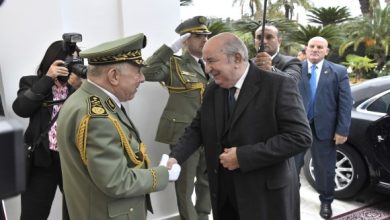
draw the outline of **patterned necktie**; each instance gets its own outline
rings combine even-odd
[[[317,73],[316,68],[317,68],[315,64],[314,63],[311,67],[310,82],[311,97],[309,109],[308,114],[308,118],[310,122],[314,117],[314,106],[316,93],[317,85]]]

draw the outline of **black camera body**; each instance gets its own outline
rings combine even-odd
[[[84,64],[83,60],[78,54],[79,50],[77,46],[77,43],[82,41],[82,35],[78,33],[64,33],[62,37],[63,39],[63,48],[67,55],[67,56],[64,62],[64,66],[68,69],[69,73],[73,73],[77,75],[79,77],[85,79],[87,74],[87,68]],[[59,81],[63,82],[67,82],[69,75],[64,77],[64,76],[57,77]],[[74,55],[75,51],[77,54],[77,56]]]

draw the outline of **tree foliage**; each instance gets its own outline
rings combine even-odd
[[[317,8],[313,8],[308,11],[311,13],[306,16],[309,17],[308,21],[314,23],[320,24],[324,26],[326,26],[332,24],[336,24],[341,23],[347,21],[351,19],[351,15],[347,7],[342,7],[336,6],[338,7],[329,7],[325,8],[323,7]]]

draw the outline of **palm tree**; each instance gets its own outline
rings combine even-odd
[[[298,24],[298,29],[295,31],[291,32],[287,35],[289,40],[301,44],[306,45],[308,41],[312,38],[316,36],[320,36],[328,40],[329,45],[336,45],[343,39],[338,28],[336,26],[332,25],[328,25],[324,27],[308,25],[306,27],[300,24]]]
[[[192,0],[180,0],[180,6],[187,6],[191,4],[192,4]]]
[[[208,37],[211,37],[223,32],[231,32],[232,30],[232,25],[230,19],[222,20],[224,19],[218,18],[208,18],[209,23],[208,26],[209,31],[213,33]]]
[[[305,9],[309,9],[312,8],[311,2],[307,0],[278,0],[271,4],[278,6],[276,7],[278,8],[284,8],[284,15],[287,20],[292,20],[293,11],[296,6],[301,6]]]
[[[359,45],[363,44],[366,48],[366,52],[373,57],[379,63],[378,68],[382,67],[388,58],[389,54],[390,40],[390,7],[389,5],[383,9],[377,8],[373,11],[372,17],[368,16],[363,16],[359,18],[347,25],[345,29],[348,34],[348,40],[346,41],[340,46],[339,53],[343,54],[348,47],[352,47],[356,51]]]
[[[361,11],[364,16],[372,16],[374,9],[375,8],[380,6],[380,1],[378,0],[359,0],[360,6]],[[388,4],[388,1],[387,2]]]
[[[330,24],[337,24],[351,19],[351,15],[347,7],[342,7],[336,6],[338,7],[331,7],[325,8],[323,7],[310,9],[309,11],[311,14],[306,15],[309,17],[308,21],[314,23],[321,24],[324,26],[326,26]]]
[[[359,82],[364,75],[368,73],[370,70],[374,69],[377,65],[377,63],[374,63],[373,60],[364,55],[364,57],[352,54],[348,54],[346,58],[346,62],[341,63],[352,69],[354,74],[355,74],[355,83]]]
[[[329,54],[326,58],[334,62],[340,62],[340,57],[337,52],[338,50],[333,48],[337,48],[344,39],[338,26],[332,25],[328,25],[324,27],[318,26],[307,25],[306,27],[300,24],[298,24],[297,30],[287,33],[286,40],[283,42],[294,42],[301,45],[307,45],[307,42],[312,38],[318,36],[324,37],[328,41],[330,50]]]
[[[274,2],[270,2],[272,1],[268,0],[267,7],[267,14],[278,14],[277,12],[281,10],[279,9],[284,9],[285,11],[284,16],[288,19],[286,20],[291,20],[291,16],[294,8],[296,6],[301,6],[307,9],[312,7],[310,1],[311,0],[277,0]],[[263,5],[262,0],[233,0],[233,5],[237,4],[237,3],[243,8],[246,2],[248,1],[249,8],[250,8],[252,12],[250,17],[254,19],[255,20],[260,20],[262,19],[263,11]],[[270,18],[274,18],[276,17],[272,17]],[[271,16],[266,16],[269,17]]]

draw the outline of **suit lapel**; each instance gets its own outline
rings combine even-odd
[[[277,67],[281,60],[281,58],[279,54],[279,53],[273,58],[272,63],[273,66]]]
[[[320,76],[317,87],[317,91],[316,93],[318,94],[326,83],[325,83],[327,80],[330,74],[329,75],[330,71],[330,67],[329,64],[325,59],[324,61],[320,75]]]
[[[234,124],[243,112],[255,95],[259,92],[260,88],[260,87],[256,86],[255,84],[259,82],[259,72],[255,70],[252,64],[249,65],[251,65],[249,69],[248,73],[240,91],[235,107],[230,124],[230,126],[233,126]]]
[[[216,125],[217,133],[217,137],[219,141],[222,136],[224,131],[225,123],[225,118],[226,116],[225,111],[226,101],[225,96],[226,98],[225,89],[221,88],[222,87],[217,87],[214,94],[214,105]]]

